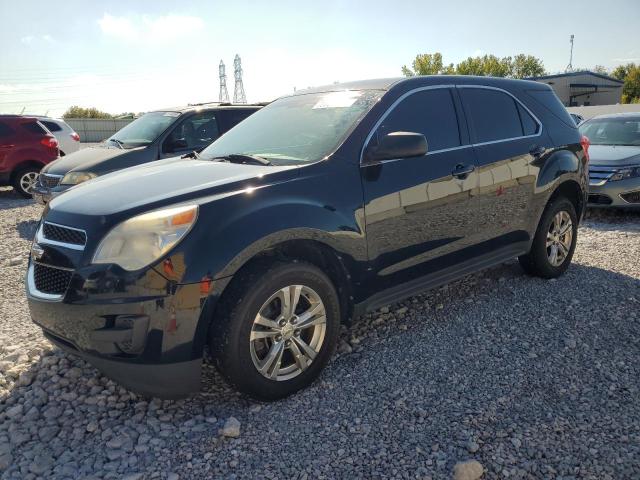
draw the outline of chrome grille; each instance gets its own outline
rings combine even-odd
[[[39,182],[41,186],[48,188],[53,188],[59,185],[60,181],[61,183],[62,176],[60,175],[41,174],[39,177]]]
[[[47,222],[44,222],[43,227],[43,235],[45,239],[63,243],[84,246],[86,243],[86,234],[84,231],[77,229]]]
[[[72,277],[72,271],[52,267],[37,263],[33,263],[33,278],[36,289],[40,292],[53,295],[61,295],[65,293]]]
[[[612,167],[607,167],[589,166],[589,173],[590,185],[594,186],[598,186],[602,185],[608,181],[616,172],[618,168]]]

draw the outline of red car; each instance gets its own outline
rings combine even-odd
[[[32,195],[32,191],[42,167],[57,158],[59,153],[57,140],[36,118],[13,115],[0,115],[0,185],[6,185],[13,186],[14,190],[21,196],[29,199]]]

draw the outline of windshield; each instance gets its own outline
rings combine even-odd
[[[582,134],[588,137],[592,145],[631,145],[640,146],[640,116],[638,117],[625,117],[593,119],[589,120],[581,125],[579,129]]]
[[[107,141],[112,141],[126,148],[131,148],[150,144],[174,122],[180,115],[178,112],[151,112],[145,114],[127,125],[110,137]]]
[[[201,157],[209,159],[235,154],[254,155],[270,160],[274,165],[294,164],[320,160],[334,151],[347,134],[382,95],[383,91],[340,91],[297,95],[280,99],[253,114],[228,132],[208,147],[201,153]]]

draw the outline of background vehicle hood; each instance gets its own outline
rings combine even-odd
[[[619,166],[635,164],[640,164],[640,146],[620,146],[598,145],[591,145],[589,149],[590,165],[599,166]]]
[[[141,151],[145,150],[145,147],[133,149],[127,149],[100,147],[88,147],[60,158],[48,164],[42,172],[55,175],[64,175],[72,170],[93,172],[99,175],[121,168],[125,168],[136,164],[140,162]]]
[[[105,216],[128,211],[134,214],[138,211],[145,211],[192,200],[199,201],[205,197],[257,187],[279,179],[278,174],[283,171],[287,177],[291,176],[286,171],[299,168],[295,166],[259,166],[174,158],[149,163],[112,173],[75,186],[49,203],[49,211],[55,215],[62,214],[97,216]]]

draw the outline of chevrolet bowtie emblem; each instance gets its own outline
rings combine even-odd
[[[33,243],[31,249],[31,256],[32,260],[37,261],[41,260],[44,254],[44,250],[39,244],[35,243]]]

